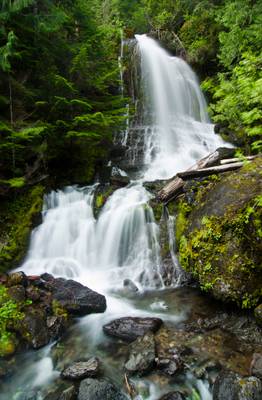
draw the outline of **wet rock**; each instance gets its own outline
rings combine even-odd
[[[74,386],[72,386],[68,388],[62,392],[59,398],[59,400],[75,400],[76,398],[76,390]]]
[[[213,400],[261,400],[262,396],[262,385],[261,381],[257,378],[252,376],[244,378],[237,374],[231,371],[224,371],[219,374],[214,384],[213,391]]]
[[[62,371],[61,376],[62,378],[72,380],[79,380],[90,377],[94,377],[98,375],[99,371],[99,360],[95,357],[93,357],[89,359],[90,360],[76,362],[71,365]]]
[[[81,382],[79,389],[79,393],[77,399],[78,400],[127,400],[127,397],[120,392],[112,383],[106,380],[102,379],[97,379],[87,378]]]
[[[253,162],[248,163],[236,172],[232,172],[216,177],[210,177],[200,182],[193,180],[195,188],[193,198],[189,201],[186,194],[178,200],[177,205],[178,212],[176,221],[176,237],[179,248],[180,260],[182,267],[193,274],[204,291],[209,292],[217,299],[227,302],[234,302],[244,308],[252,308],[258,300],[257,294],[262,285],[262,277],[260,268],[261,262],[261,241],[259,241],[259,234],[262,208],[257,206],[257,198],[261,193],[261,177],[260,173],[262,162],[262,157],[257,157]]]
[[[15,400],[37,400],[39,398],[36,390],[29,390],[31,391],[21,392],[16,393]]]
[[[128,176],[116,175],[115,175],[110,178],[110,184],[119,187],[123,187],[127,186],[130,182],[130,178]]]
[[[164,358],[159,360],[157,364],[158,368],[165,374],[169,376],[173,376],[183,368],[183,364],[181,358],[178,356],[171,359],[169,358]]]
[[[160,398],[158,399],[161,400],[185,400],[185,397],[179,392],[170,392],[166,394]]]
[[[77,316],[81,316],[86,315],[92,313],[97,313],[104,312],[106,308],[106,300],[104,296],[97,293],[77,282],[72,280],[67,280],[63,278],[54,278],[48,274],[45,274],[41,276],[45,289],[50,290],[52,294],[53,299],[59,302],[60,305],[64,308],[70,313]]]
[[[125,367],[126,371],[130,374],[136,374],[143,375],[150,371],[154,367],[155,363],[156,354],[155,349],[155,342],[153,333],[148,333],[134,341],[130,346],[130,352],[128,361],[125,363]]]
[[[50,337],[53,339],[56,339],[63,335],[64,332],[68,325],[68,320],[63,316],[62,315],[60,316],[52,315],[54,316],[48,316],[47,319],[46,323]]]
[[[131,279],[126,279],[123,281],[123,285],[125,289],[132,293],[138,292],[139,290],[137,286],[135,285]]]
[[[25,286],[27,282],[27,278],[24,272],[20,271],[18,272],[16,272],[9,274],[8,281],[8,286],[12,286],[21,285]]]
[[[26,294],[27,298],[33,301],[37,301],[40,300],[41,296],[41,294],[38,288],[32,285],[29,285],[26,289]]]
[[[152,332],[155,333],[161,326],[163,322],[160,318],[150,318],[128,317],[124,317],[119,319],[114,320],[107,324],[103,326],[103,331],[107,334],[130,342],[136,339],[140,336],[142,336],[148,332]]]
[[[258,353],[255,353],[253,356],[251,363],[250,370],[251,375],[255,376],[261,379],[262,379],[262,354]]]
[[[35,349],[37,349],[47,344],[48,344],[50,338],[46,324],[46,316],[45,312],[41,309],[35,309],[31,307],[26,310],[24,319],[21,322],[16,329],[20,334],[29,344],[29,345]]]
[[[26,298],[26,294],[25,289],[22,285],[17,285],[13,286],[12,285],[9,289],[8,287],[8,294],[10,298],[16,302],[24,302]]]
[[[257,324],[262,327],[262,304],[261,304],[255,308],[254,313]]]

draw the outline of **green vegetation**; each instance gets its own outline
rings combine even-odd
[[[30,233],[35,224],[38,220],[42,207],[44,188],[41,184],[26,191],[13,199],[8,198],[1,204],[0,215],[3,226],[1,227],[0,236],[0,271],[3,272],[17,265],[25,255]]]
[[[260,161],[246,165],[239,174],[233,173],[216,183],[211,180],[209,184],[200,184],[195,196],[194,202],[189,208],[186,199],[179,201],[176,233],[179,244],[180,264],[199,281],[202,290],[211,292],[218,298],[229,301],[233,301],[244,308],[250,308],[257,305],[262,295],[261,284],[261,245],[262,231],[261,218],[262,202],[258,187]],[[213,203],[217,197],[222,204],[218,205]],[[235,197],[238,192],[240,197]]]
[[[12,333],[12,328],[21,321],[24,317],[23,308],[31,303],[30,299],[22,302],[16,302],[9,296],[7,288],[1,285],[0,288],[0,356],[7,356],[11,354],[15,351],[16,343],[16,339],[15,334]]]

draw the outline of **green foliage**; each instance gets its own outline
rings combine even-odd
[[[9,297],[7,288],[2,285],[0,287],[0,356],[5,356],[13,353],[15,349],[15,338],[13,334],[9,328],[20,322],[24,317],[23,308],[29,304],[31,304],[31,301],[21,302],[16,302]]]

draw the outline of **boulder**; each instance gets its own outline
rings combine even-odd
[[[213,389],[213,400],[261,400],[262,396],[262,385],[261,381],[257,378],[252,376],[248,377],[243,377],[231,371],[222,371],[218,376],[215,381]]]
[[[160,318],[150,318],[128,317],[124,317],[119,319],[114,320],[107,324],[103,326],[103,329],[106,334],[122,339],[129,342],[136,340],[139,337],[149,332],[155,333],[161,326],[163,322]]]
[[[40,308],[37,309],[30,306],[25,312],[25,316],[21,322],[17,325],[16,330],[26,341],[29,345],[35,349],[45,346],[49,342],[50,338],[48,330],[46,323],[46,315],[44,311]]]
[[[41,276],[43,287],[48,290],[52,293],[52,298],[58,302],[62,307],[70,313],[76,316],[83,316],[92,313],[103,313],[106,309],[106,300],[104,296],[95,292],[79,283],[75,281],[71,280],[67,280],[63,278],[58,278],[56,279],[50,275],[46,274]]]
[[[99,370],[99,361],[97,358],[93,357],[86,361],[79,361],[74,363],[63,370],[61,374],[61,377],[65,379],[74,380],[81,380],[85,378],[98,376]]]
[[[130,374],[136,374],[143,375],[152,370],[155,364],[156,353],[154,336],[152,333],[148,333],[141,337],[140,337],[133,342],[130,346],[130,350],[129,357],[128,361],[125,363],[125,367],[126,371]]]
[[[204,180],[193,180],[184,185],[185,195],[179,199],[176,205],[178,209],[176,220],[176,237],[179,250],[179,257],[182,267],[193,275],[199,283],[202,290],[209,292],[217,299],[227,302],[234,302],[244,308],[253,308],[259,300],[258,294],[262,286],[261,261],[262,247],[259,238],[261,227],[261,213],[262,209],[259,203],[259,197],[261,193],[261,178],[260,171],[262,163],[262,158],[258,157],[251,162],[244,165],[239,171],[227,173],[218,177],[212,176]]]
[[[75,400],[76,398],[76,390],[74,386],[72,386],[64,390],[61,394],[59,398],[59,400]]]
[[[127,400],[127,397],[121,393],[121,392],[115,385],[108,381],[104,379],[96,379],[88,378],[80,382],[79,392],[77,400]]]
[[[254,353],[253,356],[251,363],[250,370],[251,375],[258,377],[258,378],[262,379],[262,354],[260,353]]]

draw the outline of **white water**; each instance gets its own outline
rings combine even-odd
[[[96,185],[84,188],[69,187],[62,191],[53,192],[46,197],[43,213],[43,222],[32,234],[30,248],[25,262],[21,268],[28,274],[40,274],[46,272],[67,278],[72,278],[105,295],[107,300],[107,310],[104,314],[87,316],[80,324],[85,332],[86,338],[94,347],[103,340],[102,325],[115,318],[128,315],[139,316],[152,315],[177,322],[184,318],[183,313],[175,314],[162,302],[153,302],[147,311],[137,308],[124,295],[124,280],[129,279],[136,285],[140,292],[152,289],[163,289],[164,285],[161,274],[162,264],[159,245],[159,229],[154,219],[153,210],[147,205],[151,195],[144,189],[141,181],[130,184],[127,188],[119,189],[108,199],[97,221],[93,213],[93,202]],[[141,55],[144,98],[148,105],[147,112],[151,119],[148,137],[145,137],[145,159],[147,166],[142,181],[173,176],[178,171],[188,167],[201,157],[223,144],[222,140],[214,133],[206,112],[206,104],[194,74],[185,62],[168,54],[154,41],[144,35],[138,35],[137,39]],[[50,363],[50,359],[46,356],[35,368],[34,380],[40,385],[43,378],[41,369],[46,368],[49,381],[57,375]],[[179,267],[173,247],[173,227],[174,221],[169,219],[169,238],[174,269],[173,285],[177,285],[180,281]],[[199,389],[203,400],[210,400],[209,391],[200,383]],[[155,399],[159,390],[153,386],[149,399]]]
[[[219,136],[215,135],[207,113],[207,106],[196,76],[187,63],[180,58],[171,56],[152,39],[145,35],[136,35],[141,58],[141,69],[142,73],[141,82],[144,101],[148,105],[144,109],[144,122],[149,119],[150,135],[145,135],[145,162],[147,166],[144,179],[148,180],[163,179],[171,177],[177,172],[188,168],[197,160],[224,144]]]

